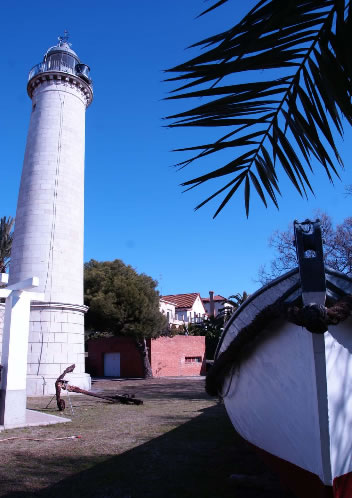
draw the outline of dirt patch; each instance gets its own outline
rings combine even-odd
[[[234,431],[228,419],[223,406],[205,393],[203,380],[178,379],[131,380],[99,380],[92,385],[95,392],[120,394],[128,393],[145,400],[142,406],[111,404],[98,399],[81,395],[70,396],[72,411],[66,395],[66,410],[63,415],[72,419],[72,423],[5,431],[0,434],[0,439],[13,436],[25,437],[50,438],[79,435],[80,439],[40,442],[20,440],[1,443],[0,496],[17,497],[85,497],[152,498],[177,497],[228,498],[291,498],[290,494],[281,488],[277,478],[270,473]],[[46,408],[50,398],[29,398],[27,407],[58,415],[55,400]],[[247,474],[251,478],[241,482],[230,478],[234,474]]]

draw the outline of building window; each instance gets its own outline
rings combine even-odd
[[[185,357],[185,363],[201,363],[202,359],[203,358],[198,356],[196,357]]]

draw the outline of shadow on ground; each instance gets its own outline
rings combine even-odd
[[[43,473],[47,472],[68,475],[76,467],[87,469],[60,481],[51,486],[36,492],[11,492],[11,483],[3,479],[1,484],[2,490],[7,490],[6,494],[0,494],[10,498],[63,498],[83,497],[104,498],[269,498],[292,498],[291,494],[283,490],[276,476],[271,474],[242,439],[234,431],[221,404],[206,409],[196,418],[161,436],[119,455],[108,458],[97,464],[96,458],[79,458],[66,455],[58,461],[49,456],[33,461],[26,469],[26,462],[19,461],[24,481],[26,472],[33,472],[33,466],[42,469],[45,462]],[[249,483],[245,481],[240,483],[230,476],[234,474],[247,474]],[[114,438],[119,438],[119,434],[110,434]]]

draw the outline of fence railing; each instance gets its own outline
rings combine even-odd
[[[91,84],[92,81],[89,77],[89,67],[84,64],[77,64],[73,67],[68,65],[63,61],[53,60],[48,61],[39,63],[31,69],[29,73],[28,80],[30,80],[38,74],[45,72],[56,71],[81,77],[89,83]]]

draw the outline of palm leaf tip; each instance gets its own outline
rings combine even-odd
[[[198,18],[208,13],[222,5],[226,3],[229,0],[218,0],[217,2],[210,7],[205,10],[198,15],[197,18]]]

